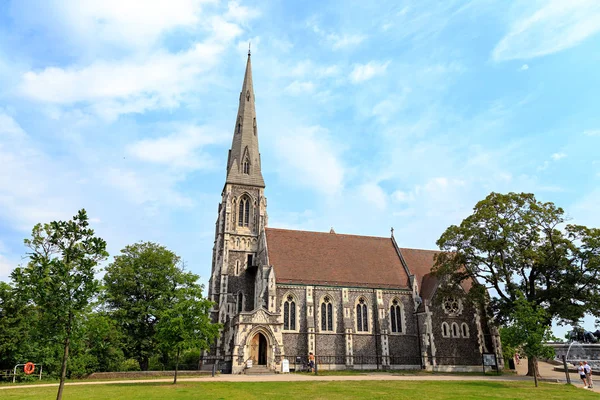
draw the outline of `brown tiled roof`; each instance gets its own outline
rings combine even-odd
[[[438,284],[438,278],[431,274],[431,272],[435,262],[434,257],[440,251],[431,250],[400,248],[400,252],[411,274],[414,274],[419,288],[421,297],[426,298],[430,298],[433,294]],[[466,292],[472,287],[472,280],[466,280],[461,283]]]
[[[267,247],[270,264],[274,267],[277,283],[287,283],[357,287],[398,288],[409,288],[408,277],[402,265],[391,238],[363,236],[266,228]]]

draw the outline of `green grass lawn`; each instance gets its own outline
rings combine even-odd
[[[542,384],[536,389],[531,382],[431,381],[344,381],[331,382],[315,381],[313,382],[260,382],[252,383],[234,382],[180,383],[176,385],[159,383],[74,386],[65,386],[64,399],[134,399],[147,400],[194,399],[283,399],[287,400],[300,399],[348,399],[352,398],[369,399],[429,399],[433,400],[444,399],[450,400],[487,399],[541,399],[545,400],[586,399],[600,399],[599,394],[570,386],[555,384]],[[32,400],[55,399],[57,388],[1,389],[0,396],[2,400]]]

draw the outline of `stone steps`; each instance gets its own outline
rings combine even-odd
[[[269,369],[265,366],[260,365],[260,366],[255,365],[250,368],[246,368],[244,371],[245,374],[250,375],[258,375],[273,374],[273,371]]]

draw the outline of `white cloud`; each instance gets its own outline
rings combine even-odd
[[[281,163],[279,171],[287,181],[296,181],[304,186],[313,188],[327,195],[334,195],[340,193],[343,188],[345,173],[345,169],[338,156],[338,145],[330,140],[327,130],[318,126],[303,128],[297,128],[289,131],[284,135],[277,136],[275,144],[276,153]]]
[[[240,23],[245,23],[252,19],[256,18],[260,15],[260,11],[244,6],[240,5],[238,1],[230,1],[228,4],[228,9],[225,15],[226,18]]]
[[[582,133],[587,136],[600,136],[600,129],[596,130],[586,130]]]
[[[140,160],[175,167],[190,169],[197,169],[211,167],[214,165],[212,158],[206,153],[200,154],[200,150],[207,145],[221,142],[225,139],[225,135],[218,135],[206,128],[190,125],[178,127],[177,131],[167,136],[151,139],[144,139],[130,145],[127,148],[128,153]]]
[[[46,156],[23,130],[15,119],[0,111],[0,158],[2,164],[0,176],[0,219],[8,220],[9,226],[19,230],[28,231],[36,223],[43,221],[49,221],[63,216],[76,199],[71,183],[78,172],[64,170],[49,160]]]
[[[203,22],[202,8],[203,4],[214,2],[210,0],[147,0],[143,2],[132,0],[46,0],[40,8],[27,6],[27,2],[18,2],[25,22],[43,26],[50,30],[55,30],[57,25],[62,28],[65,39],[95,44],[102,42],[122,47],[133,48],[148,48],[155,44],[163,34],[178,28],[193,29]]]
[[[307,22],[307,26],[314,32],[321,37],[330,44],[333,50],[338,50],[347,48],[352,46],[356,46],[360,44],[367,38],[365,35],[359,34],[335,33],[326,31],[320,28],[316,21],[316,18],[312,18]]]
[[[552,160],[557,161],[562,159],[566,157],[567,155],[565,153],[559,152],[561,153],[555,153],[551,155]]]
[[[380,62],[372,61],[366,64],[359,64],[355,65],[353,70],[350,75],[350,78],[353,83],[359,83],[371,79],[377,75],[381,75],[385,73],[387,68],[390,63],[389,61],[385,62]]]
[[[160,206],[164,205],[170,207],[191,207],[194,203],[192,199],[178,192],[174,189],[177,179],[168,174],[162,174],[158,172],[151,174],[145,174],[132,169],[122,168],[108,168],[103,174],[104,184],[108,185],[117,190],[132,203],[139,206],[143,206],[148,215],[155,215],[158,211]]]
[[[329,34],[328,39],[332,42],[332,46],[334,50],[346,48],[359,45],[361,43],[366,39],[366,36],[357,34],[352,35],[348,35],[344,34],[345,35]]]
[[[529,65],[527,64],[523,64],[520,69],[523,71],[527,70],[529,69]]]
[[[358,189],[360,194],[362,198],[371,203],[381,210],[385,209],[387,202],[387,195],[383,189],[375,182],[371,182],[360,185]]]
[[[175,54],[159,52],[146,59],[138,61],[112,62],[100,61],[86,67],[57,68],[50,67],[38,72],[30,71],[24,74],[20,90],[23,96],[37,101],[64,105],[82,102],[95,102],[96,111],[110,116],[115,113],[138,112],[159,107],[172,107],[177,105],[179,100],[178,96],[189,89],[189,85],[196,75],[211,68],[216,64],[223,47],[215,44],[199,43],[186,52]]]
[[[309,81],[305,82],[297,81],[297,80],[288,85],[285,90],[289,93],[293,95],[297,95],[302,94],[311,93],[315,90],[315,85],[311,82]]]
[[[0,138],[3,136],[15,138],[21,138],[25,137],[25,133],[17,122],[11,117],[5,113],[0,108]]]
[[[372,110],[372,115],[378,118],[381,122],[386,123],[391,119],[395,118],[398,111],[404,108],[411,92],[411,89],[407,88],[404,88],[398,93],[390,95],[387,99],[381,101],[374,106]]]
[[[396,190],[396,191],[392,193],[392,197],[395,201],[400,202],[409,202],[414,201],[414,193],[408,193],[404,191],[398,190]]]
[[[551,0],[531,15],[520,19],[513,23],[508,32],[500,41],[492,52],[492,56],[495,61],[502,61],[514,59],[529,59],[558,52],[577,45],[584,40],[600,31],[600,3],[596,0]]]
[[[207,80],[207,74],[217,66],[224,51],[243,31],[239,24],[256,17],[259,12],[232,1],[223,15],[200,15],[200,6],[205,2],[196,0],[152,1],[140,8],[138,3],[129,0],[102,2],[86,0],[72,12],[69,7],[56,5],[61,16],[76,25],[89,20],[102,21],[102,29],[114,36],[117,42],[124,41],[130,30],[141,29],[131,39],[134,46],[140,38],[145,45],[127,53],[124,59],[112,56],[109,60],[94,56],[95,61],[84,63],[75,62],[71,65],[60,67],[53,66],[25,72],[18,86],[17,92],[28,99],[60,106],[80,105],[89,106],[90,111],[108,120],[114,120],[120,115],[130,113],[142,113],[148,110],[178,108],[184,94],[198,88],[202,79]],[[159,45],[149,44],[170,29],[182,28],[206,31],[207,37],[177,52],[169,51]]]

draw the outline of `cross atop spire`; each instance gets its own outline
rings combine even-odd
[[[265,187],[261,171],[261,163],[258,143],[254,93],[253,86],[251,60],[249,46],[248,56],[245,74],[239,99],[239,105],[231,148],[229,152],[227,167],[227,176],[226,183],[232,183],[252,186]]]

